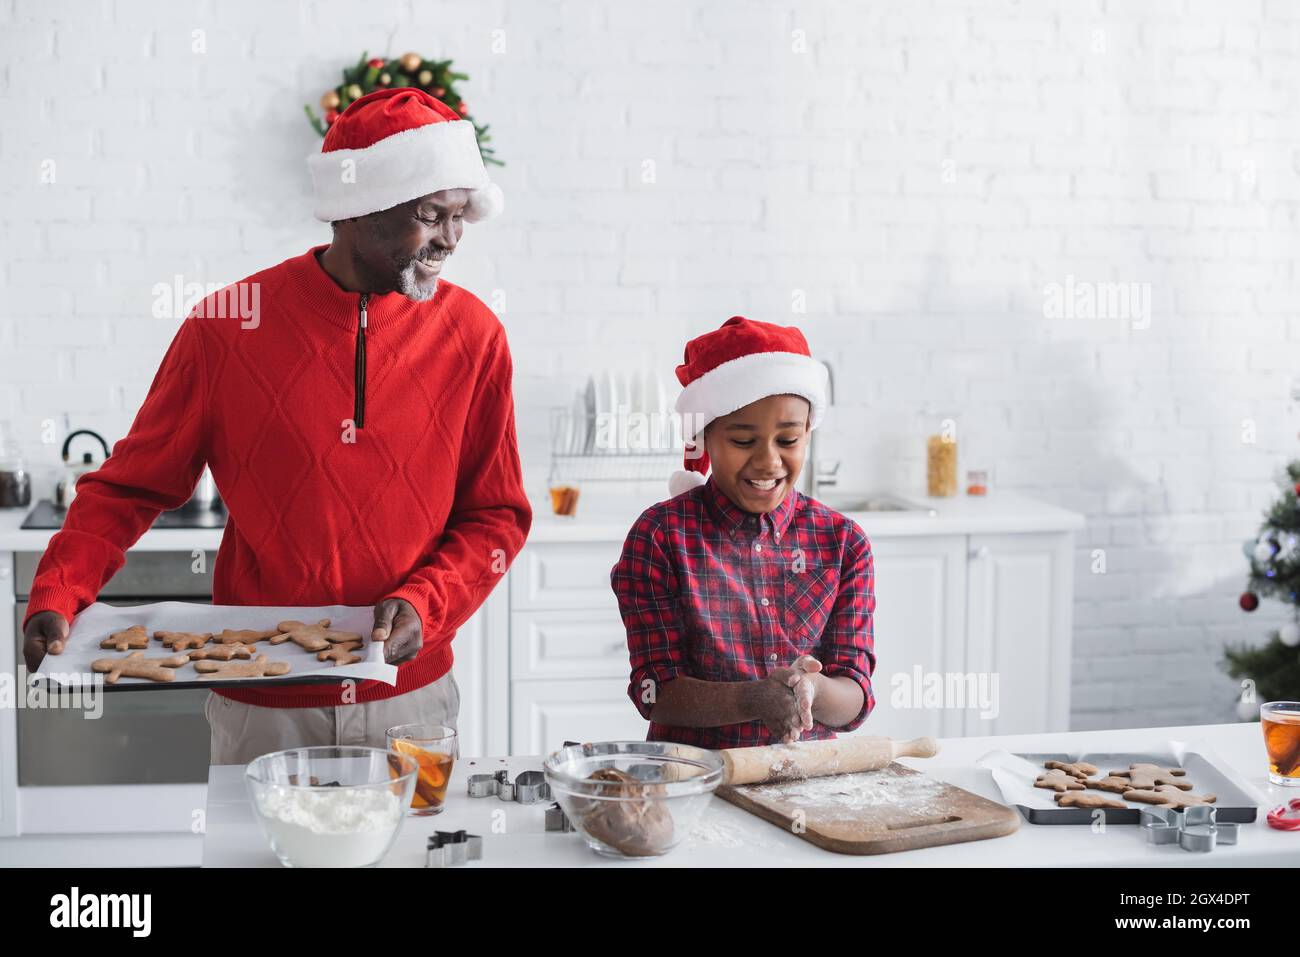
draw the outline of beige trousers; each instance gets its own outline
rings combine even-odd
[[[318,708],[273,708],[244,704],[210,692],[205,705],[205,714],[211,729],[210,764],[245,764],[263,754],[296,747],[339,745],[363,745],[382,749],[387,747],[386,730],[400,724],[428,722],[456,728],[460,702],[460,691],[450,671],[441,678],[409,693],[374,702]]]

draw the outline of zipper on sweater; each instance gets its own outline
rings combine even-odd
[[[366,370],[366,338],[368,293],[361,293],[359,301],[359,320],[355,352],[354,422],[356,428],[364,427]]]

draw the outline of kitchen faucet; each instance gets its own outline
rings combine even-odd
[[[817,438],[818,430],[814,429],[809,435],[806,469],[808,477],[806,494],[820,501],[823,489],[835,487],[837,483],[837,476],[841,463],[837,460],[829,463],[824,470],[818,460],[818,445]],[[827,407],[834,406],[834,377],[833,370],[829,363],[823,362],[827,375]]]

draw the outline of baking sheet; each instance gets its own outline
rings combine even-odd
[[[1113,770],[1126,769],[1130,764],[1149,763],[1165,767],[1180,767],[1186,770],[1186,779],[1194,784],[1191,793],[1215,795],[1216,819],[1221,822],[1250,823],[1256,819],[1257,805],[1255,799],[1220,770],[1211,751],[1203,754],[1180,741],[1169,741],[1159,749],[1148,752],[1100,752],[1013,753],[1003,750],[988,752],[976,763],[990,770],[1006,802],[1015,806],[1031,824],[1092,824],[1095,808],[1062,807],[1054,801],[1054,791],[1034,786],[1034,780],[1045,772],[1044,761],[1085,762],[1098,766],[1101,776]],[[1116,824],[1138,824],[1141,809],[1150,805],[1125,800],[1120,794],[1089,788],[1087,792],[1125,803],[1125,810],[1103,808],[1105,822]]]
[[[201,678],[191,662],[175,670],[174,681],[160,682],[122,676],[115,685],[102,683],[103,690],[159,690],[246,686],[250,685],[312,683],[372,679],[396,686],[398,667],[384,662],[384,644],[369,641],[374,621],[374,606],[250,606],[216,605],[171,601],[122,607],[95,602],[76,617],[62,655],[46,655],[36,673],[54,686],[72,689],[105,677],[92,672],[91,664],[95,659],[125,657],[130,653],[98,647],[110,634],[140,623],[152,638],[145,656],[155,658],[174,654],[151,636],[158,630],[204,633],[232,629],[273,629],[279,621],[296,620],[310,624],[328,618],[333,629],[361,634],[364,644],[356,653],[363,655],[362,662],[340,666],[316,660],[316,653],[308,652],[289,640],[275,646],[264,640],[252,645],[255,657],[264,653],[269,661],[288,661],[293,668],[286,676],[223,679]]]

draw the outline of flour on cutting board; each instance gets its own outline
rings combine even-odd
[[[944,810],[939,803],[949,789],[947,784],[924,775],[892,768],[751,786],[745,789],[747,794],[754,798],[816,808],[818,816],[836,819],[861,819],[862,812],[887,808],[918,817],[931,816]]]

